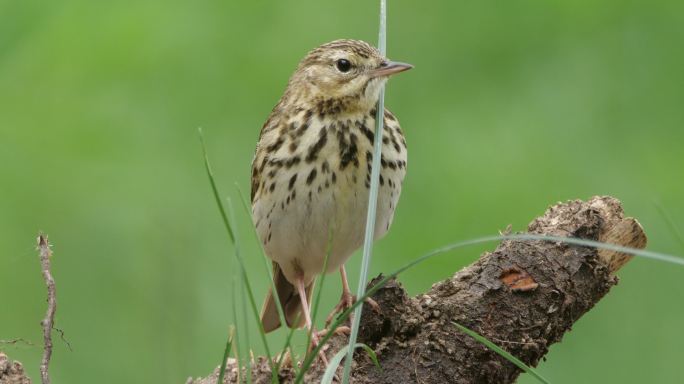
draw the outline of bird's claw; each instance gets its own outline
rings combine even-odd
[[[333,310],[328,316],[325,323],[325,327],[328,328],[337,314],[344,312],[345,310],[349,308],[357,301],[356,296],[348,292],[343,292],[340,300]],[[367,304],[377,313],[381,313],[380,307],[378,303],[374,300],[369,297],[363,301]],[[352,318],[353,314],[349,314],[349,320],[351,324]]]
[[[312,329],[311,334],[311,342],[308,349],[308,353],[309,353],[316,349],[320,343],[319,338],[320,332],[315,331],[315,329]],[[327,358],[324,352],[325,348],[325,346],[320,349],[318,353],[318,356],[327,368],[328,364],[329,365]]]
[[[348,335],[352,332],[351,331],[350,327],[346,326],[340,326],[332,330],[333,334],[341,335],[343,334]],[[330,332],[327,328],[317,332],[317,336],[321,338],[325,337]]]

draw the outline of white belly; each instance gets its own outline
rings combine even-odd
[[[363,244],[366,222],[369,189],[367,185],[369,170],[366,153],[372,151],[370,140],[365,137],[357,137],[358,151],[357,161],[344,167],[340,165],[339,148],[332,142],[321,150],[318,161],[308,162],[303,160],[289,167],[280,167],[272,178],[265,183],[263,190],[269,191],[256,197],[253,203],[253,217],[266,254],[279,265],[288,280],[293,283],[298,275],[303,275],[305,283],[309,284],[323,269],[328,248],[330,248],[326,269],[328,273],[335,271]],[[391,224],[398,201],[405,172],[406,149],[399,153],[390,145],[383,145],[383,159],[393,159],[391,168],[384,163],[381,172],[383,182],[379,190],[374,238],[378,239],[385,235]],[[305,142],[314,140],[318,132],[313,128],[310,138],[303,138]],[[282,160],[291,159],[293,154],[283,151]],[[309,176],[316,167],[316,177],[309,183]],[[274,190],[270,190],[270,183],[275,183]],[[327,162],[327,166],[322,165],[323,161]]]

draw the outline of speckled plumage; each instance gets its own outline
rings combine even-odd
[[[274,277],[280,299],[285,309],[288,325],[292,325],[301,308],[296,291],[292,287],[298,277],[304,280],[308,295],[313,281],[322,271],[330,234],[331,239],[327,273],[337,270],[363,242],[369,190],[377,101],[380,89],[389,75],[378,75],[378,71],[389,66],[388,62],[376,49],[364,42],[353,40],[337,40],[314,49],[301,62],[289,82],[286,91],[262,128],[252,166],[252,213],[257,232],[267,255],[274,261]],[[398,121],[389,111],[385,110],[383,143],[375,238],[381,238],[390,227],[399,198],[407,164],[406,142]],[[267,332],[280,325],[270,292],[261,315]],[[339,60],[348,60],[354,68],[347,73],[340,70]]]

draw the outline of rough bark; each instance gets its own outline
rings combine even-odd
[[[31,380],[26,376],[22,364],[19,362],[12,362],[5,353],[0,352],[0,384],[31,384]]]
[[[536,366],[547,352],[551,344],[558,342],[579,318],[596,304],[619,281],[614,273],[630,259],[628,255],[558,242],[522,240],[505,240],[493,252],[484,254],[476,262],[456,273],[453,277],[437,283],[426,293],[410,298],[397,281],[392,281],[372,296],[382,309],[380,314],[368,310],[364,312],[359,341],[375,348],[383,371],[378,370],[363,352],[355,355],[352,383],[513,383],[521,372],[518,368],[473,339],[457,330],[451,321],[456,321],[493,341],[529,365]],[[636,219],[625,218],[619,201],[610,197],[595,197],[586,202],[576,200],[554,205],[528,226],[528,233],[589,239],[642,249],[647,239]],[[270,372],[265,358],[258,358],[252,368],[256,383],[270,383]],[[224,383],[235,383],[237,376],[236,362],[230,359]],[[336,336],[331,339],[328,355],[332,356],[346,341],[346,336]],[[325,368],[316,365],[307,375],[306,382],[318,382]],[[187,381],[197,384],[217,383],[218,367],[209,377]],[[280,375],[282,382],[292,382],[293,371],[284,369]]]

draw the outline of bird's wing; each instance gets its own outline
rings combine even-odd
[[[261,130],[252,163],[251,184],[251,203],[254,204],[256,195],[261,185],[262,174],[268,159],[268,151],[266,150],[273,140],[274,136],[273,132],[274,128],[278,126],[279,120],[274,110],[264,124]]]

